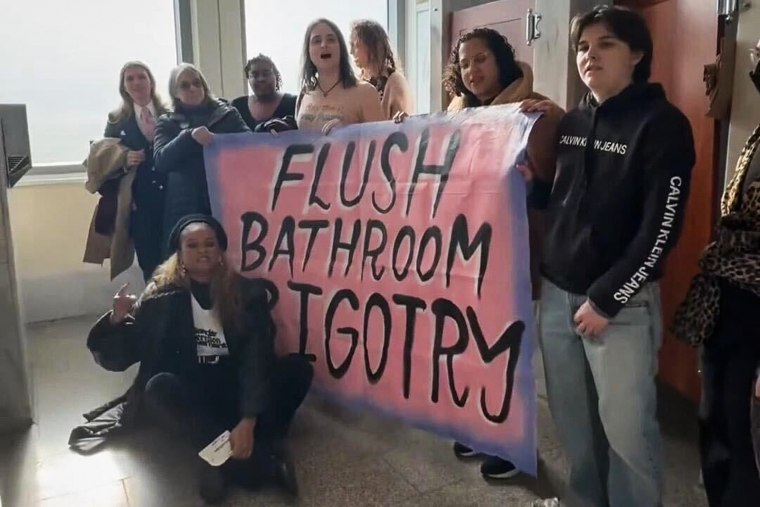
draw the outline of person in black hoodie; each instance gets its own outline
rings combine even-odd
[[[662,338],[661,307],[658,284],[666,257],[677,242],[685,212],[695,154],[690,124],[685,116],[667,100],[661,85],[648,83],[653,53],[652,39],[643,17],[625,8],[601,6],[572,20],[571,34],[579,75],[590,91],[577,108],[566,115],[560,125],[556,176],[547,211],[547,227],[542,264],[541,335],[550,410],[571,468],[566,494],[569,505],[624,507],[656,507],[662,503],[663,463],[660,432],[656,418],[656,388],[657,354]]]
[[[184,63],[173,69],[170,75],[169,92],[172,99],[173,111],[160,117],[157,124],[154,145],[154,160],[155,170],[166,175],[167,183],[164,222],[164,246],[168,235],[180,217],[194,213],[211,214],[203,153],[203,147],[213,142],[214,134],[225,133],[250,132],[238,111],[224,102],[215,98],[200,70],[191,64]]]

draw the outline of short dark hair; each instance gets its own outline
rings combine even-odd
[[[335,23],[325,18],[319,18],[310,23],[307,28],[305,33],[302,54],[301,84],[307,91],[313,91],[317,86],[317,70],[309,55],[310,40],[312,31],[318,24],[323,23],[329,26],[335,34],[339,44],[340,63],[339,64],[339,77],[342,84],[345,88],[350,88],[358,85],[358,80],[351,66],[348,48],[343,34]]]
[[[502,90],[516,80],[523,77],[523,73],[516,60],[514,48],[502,34],[490,28],[476,28],[459,37],[451,52],[443,83],[446,90],[451,96],[464,96],[466,105],[471,107],[479,104],[478,100],[466,87],[463,82],[459,60],[459,51],[462,43],[475,39],[482,39],[494,55],[499,71],[499,80]]]
[[[653,56],[653,43],[651,33],[644,18],[639,14],[627,8],[616,6],[599,5],[590,11],[582,14],[576,15],[571,22],[571,42],[576,53],[584,30],[590,26],[598,24],[603,24],[619,39],[628,45],[632,52],[640,52],[644,55],[634,69],[633,82],[647,82],[651,75],[651,68]]]
[[[282,86],[282,78],[280,73],[277,67],[273,61],[270,57],[262,54],[259,54],[247,62],[244,68],[244,73],[246,78],[248,78],[249,74],[255,64],[267,64],[271,66],[276,80],[276,84],[275,88],[278,92]]]

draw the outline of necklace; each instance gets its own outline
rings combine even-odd
[[[318,80],[317,82],[317,86],[320,90],[322,93],[324,98],[326,98],[331,91],[342,81],[338,80],[327,90],[324,90]]]

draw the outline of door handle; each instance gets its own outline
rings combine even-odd
[[[541,37],[541,33],[538,28],[538,26],[543,17],[539,14],[535,14],[533,10],[529,8],[527,11],[526,20],[526,45],[531,46],[533,42]]]
[[[740,4],[739,0],[716,0],[716,11],[719,16],[725,16],[725,20],[727,24],[732,23],[740,13],[740,8],[745,9],[750,7],[750,2],[745,0]]]

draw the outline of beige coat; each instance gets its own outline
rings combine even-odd
[[[559,123],[564,115],[564,111],[558,109],[542,115],[535,123],[530,133],[527,145],[527,156],[530,168],[536,178],[548,183],[553,183],[556,170],[556,154],[558,142],[557,134]],[[536,210],[528,210],[532,281],[534,299],[539,298],[541,281],[540,272],[540,263],[544,232],[544,212]],[[527,99],[547,99],[543,95],[533,92],[533,72],[529,65],[518,61],[523,77],[513,82],[506,88],[492,101],[491,105],[519,103]],[[456,112],[465,108],[465,102],[464,97],[459,96],[453,98],[448,107],[448,112]]]
[[[117,201],[117,211],[113,236],[105,236],[95,232],[95,217],[98,211],[96,206],[90,226],[83,259],[84,262],[102,265],[105,259],[111,258],[111,279],[113,279],[132,265],[134,261],[134,246],[129,232],[132,207],[132,186],[136,173],[136,167],[126,171],[127,149],[115,138],[104,138],[91,144],[86,164],[88,177],[85,187],[90,193],[95,193],[107,181],[114,178],[120,178]]]

